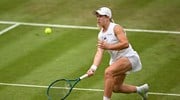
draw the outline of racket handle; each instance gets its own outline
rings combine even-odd
[[[85,74],[81,76],[80,79],[84,79],[84,78],[88,77],[88,74]]]

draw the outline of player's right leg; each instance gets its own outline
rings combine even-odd
[[[126,72],[131,70],[132,68],[131,69],[131,64],[129,60],[127,60],[129,59],[125,57],[123,58],[118,59],[118,60],[108,67],[107,67],[105,71],[105,75],[104,80],[105,80],[104,85],[104,98],[108,98],[110,99],[111,98],[115,83],[115,77],[118,76],[121,78],[117,81],[119,81],[119,85],[123,84],[123,82],[126,76],[125,72],[126,74]],[[108,100],[109,99],[104,99],[104,100]]]

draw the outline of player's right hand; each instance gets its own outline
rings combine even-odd
[[[96,72],[90,69],[87,71],[88,77],[89,77],[93,76],[95,73]]]

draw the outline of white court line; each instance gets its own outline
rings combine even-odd
[[[20,25],[19,23],[14,23],[14,25],[8,27],[1,31],[0,30],[0,35],[4,34],[6,32]]]
[[[85,26],[81,26],[69,25],[65,25],[53,24],[49,24],[35,23],[20,22],[6,21],[0,21],[0,24],[17,24],[18,23],[22,25],[38,26],[45,27],[53,27],[64,28],[68,28],[83,29],[88,29],[97,30],[98,28],[97,27]],[[157,33],[167,33],[176,34],[180,34],[180,31],[171,31],[157,30],[152,30],[138,29],[125,29],[125,31],[138,32],[142,32]]]
[[[49,24],[37,23],[33,23],[19,22],[5,21],[0,21],[0,24],[14,24],[18,23],[22,25],[36,26],[47,27],[52,27],[65,28],[69,28],[82,29],[90,29],[94,30],[99,29],[97,27],[83,26],[67,25],[63,25],[55,24]]]
[[[36,85],[21,84],[17,84],[7,83],[0,83],[0,85],[5,86],[9,86],[22,87],[38,88],[48,88],[48,86]],[[159,95],[163,96],[161,95],[166,96],[173,96],[180,97],[180,94],[166,93],[162,93],[152,92],[148,92],[148,94],[153,95]],[[73,90],[86,91],[102,92],[105,90],[99,89],[94,89],[80,88],[73,88]]]

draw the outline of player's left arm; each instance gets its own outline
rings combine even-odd
[[[118,43],[113,44],[109,44],[104,41],[99,41],[98,47],[99,46],[101,48],[109,50],[121,50],[129,47],[128,37],[127,39],[125,32],[121,26],[120,25],[116,25],[114,28],[114,30],[115,34],[119,41]]]

